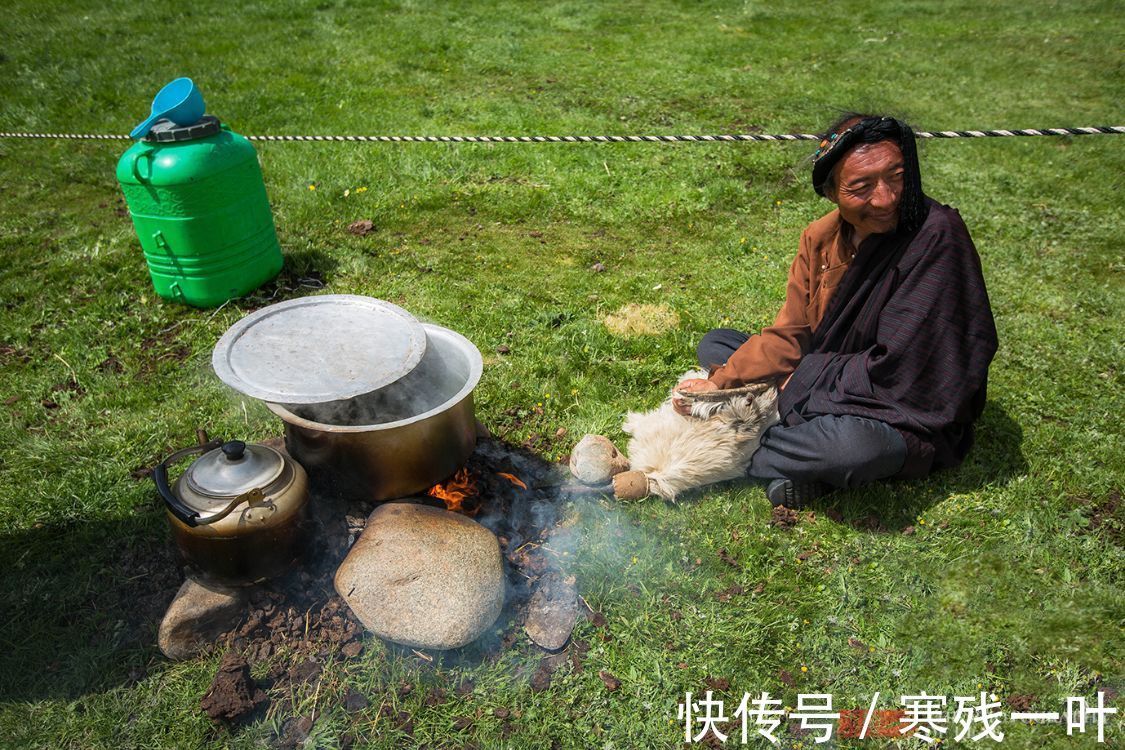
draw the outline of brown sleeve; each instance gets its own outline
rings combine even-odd
[[[811,328],[806,317],[810,296],[809,289],[811,254],[811,244],[807,229],[801,236],[799,250],[790,268],[785,301],[772,326],[764,328],[759,334],[752,336],[737,350],[733,353],[727,363],[713,371],[708,378],[722,388],[734,388],[750,382],[787,377],[796,367],[811,338]]]

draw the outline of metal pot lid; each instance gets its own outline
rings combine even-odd
[[[235,441],[226,442],[219,448],[206,453],[192,464],[184,474],[188,486],[197,494],[229,500],[254,489],[266,490],[282,473],[284,466],[284,459],[279,452],[266,446]],[[210,508],[197,508],[197,510],[210,510]]]
[[[399,380],[419,363],[426,349],[426,334],[420,322],[400,307],[384,301],[357,295],[318,295],[283,302],[255,311],[230,327],[216,345],[212,359],[213,368],[221,380],[241,393],[273,403],[308,404],[349,399]]]

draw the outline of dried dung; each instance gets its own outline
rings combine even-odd
[[[602,670],[598,672],[599,677],[603,682],[607,690],[611,691],[615,691],[619,689],[621,685],[621,681],[613,675],[607,671]]]

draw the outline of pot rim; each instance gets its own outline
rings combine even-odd
[[[341,425],[321,423],[298,416],[281,404],[270,402],[264,402],[268,409],[287,423],[306,429],[337,433],[357,433],[392,430],[420,422],[439,414],[450,410],[469,397],[478,384],[483,372],[483,360],[479,349],[465,337],[456,331],[431,323],[421,323],[427,334],[450,337],[457,345],[459,350],[466,355],[469,361],[469,373],[464,384],[458,392],[445,401],[429,410],[402,420],[391,422],[363,425]]]

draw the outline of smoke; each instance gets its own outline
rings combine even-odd
[[[643,533],[618,501],[604,494],[576,485],[566,466],[548,462],[532,453],[500,441],[480,440],[470,465],[478,464],[487,472],[505,471],[517,476],[530,487],[527,491],[514,488],[502,480],[499,491],[504,498],[484,498],[475,520],[501,537],[509,560],[518,565],[525,561],[520,557],[514,557],[514,552],[525,545],[542,558],[542,570],[568,575],[581,572],[578,582],[580,592],[586,582],[599,589],[621,582],[622,573],[630,568],[635,554],[655,555],[669,546]],[[585,576],[595,576],[598,580],[584,581]]]

